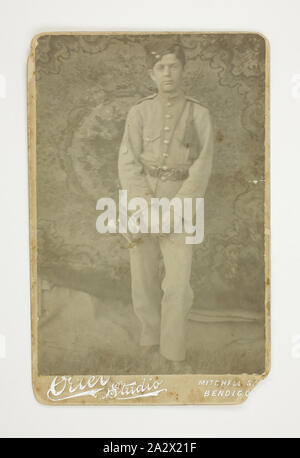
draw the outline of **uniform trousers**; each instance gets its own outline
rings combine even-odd
[[[160,353],[166,358],[173,361],[184,361],[186,356],[186,325],[187,317],[193,302],[193,292],[190,285],[193,245],[185,244],[185,233],[160,235],[146,234],[136,246],[130,249],[131,279],[132,297],[134,310],[141,323],[142,328],[140,345],[160,345]],[[162,257],[164,267],[164,274],[163,281],[160,272],[160,261]]]

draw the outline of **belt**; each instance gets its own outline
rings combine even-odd
[[[145,165],[144,163],[144,172],[150,176],[160,178],[161,180],[180,181],[185,180],[188,176],[188,170],[183,169],[169,168],[165,166],[159,167],[160,166],[149,165]]]

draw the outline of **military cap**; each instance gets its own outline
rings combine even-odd
[[[167,37],[161,37],[160,40],[157,40],[148,45],[146,49],[147,55],[147,63],[149,68],[153,68],[156,62],[158,62],[164,55],[169,54],[175,54],[177,58],[181,62],[184,67],[185,63],[185,55],[183,47],[178,40],[171,40]]]

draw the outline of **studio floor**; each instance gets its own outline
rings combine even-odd
[[[108,374],[152,374],[149,358],[142,356],[139,344],[139,323],[133,312],[131,304],[125,305],[119,301],[106,303],[97,298],[86,293],[62,287],[54,287],[43,291],[41,314],[39,321],[38,346],[39,375]],[[264,325],[260,320],[231,322],[205,322],[188,320],[187,339],[187,360],[194,374],[257,373],[264,373]]]

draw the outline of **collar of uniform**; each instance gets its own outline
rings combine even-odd
[[[161,93],[159,93],[157,95],[157,99],[162,103],[167,103],[169,102],[176,103],[183,100],[185,97],[183,92],[181,91],[175,94]]]

